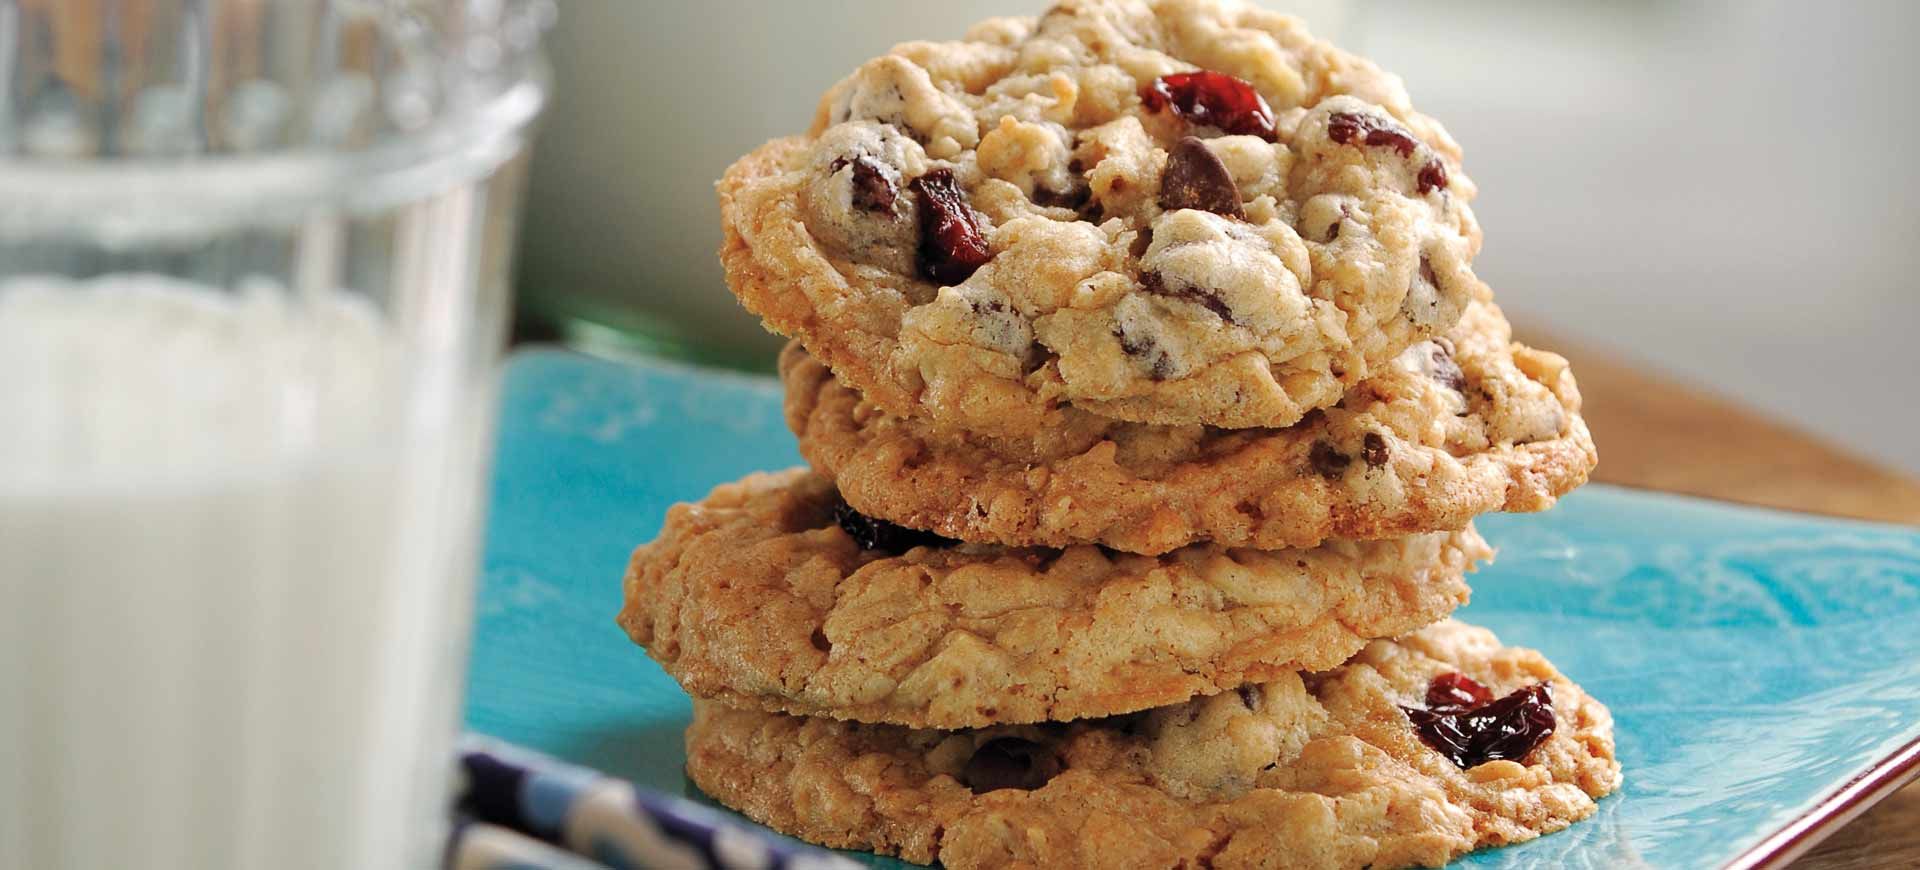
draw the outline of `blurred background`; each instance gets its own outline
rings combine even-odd
[[[1525,335],[1581,361],[1583,351],[1657,370],[1902,469],[1920,472],[1920,365],[1910,347],[1920,326],[1920,165],[1913,156],[1920,133],[1920,58],[1909,45],[1920,28],[1920,4],[1896,0],[1818,4],[1741,0],[1426,3],[1415,0],[1261,0],[1404,77],[1419,109],[1440,118],[1464,147],[1488,241],[1475,266]],[[938,4],[854,0],[825,16],[812,4],[712,0],[698,4],[580,2],[565,4],[550,46],[560,80],[534,161],[518,278],[527,330],[608,352],[659,352],[736,367],[768,367],[777,344],[725,291],[714,254],[720,236],[711,183],[734,158],[768,138],[804,131],[820,93],[859,63],[903,39],[954,37],[986,15],[1037,13],[1045,0],[951,0]]]

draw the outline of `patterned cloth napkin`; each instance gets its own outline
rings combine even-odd
[[[859,865],[834,853],[781,840],[700,804],[636,787],[624,781],[489,738],[469,736],[460,745],[460,784],[456,821],[444,862],[448,870],[662,870],[721,868],[728,870],[857,870]]]

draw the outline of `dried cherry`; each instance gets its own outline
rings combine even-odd
[[[1426,708],[1402,707],[1422,741],[1465,770],[1493,760],[1524,761],[1557,727],[1549,683],[1526,686],[1496,700],[1485,700],[1490,693],[1478,684],[1458,674],[1443,674],[1429,685]]]
[[[1393,121],[1367,114],[1344,112],[1336,112],[1329,116],[1328,133],[1330,140],[1340,144],[1354,144],[1356,140],[1365,145],[1391,147],[1403,158],[1412,156],[1419,143],[1406,129]]]
[[[836,524],[863,549],[900,554],[919,546],[936,547],[949,546],[957,542],[931,532],[909,528],[863,514],[841,501],[833,507],[833,516]]]
[[[961,283],[992,258],[978,214],[972,208],[949,168],[939,168],[916,178],[910,183],[919,201],[921,238],[919,249],[919,264],[922,276],[949,286]]]
[[[1215,127],[1226,133],[1258,136],[1269,141],[1275,140],[1275,120],[1271,108],[1249,82],[1220,72],[1203,70],[1162,76],[1142,89],[1140,96],[1147,108],[1155,112],[1171,110],[1191,125]]]

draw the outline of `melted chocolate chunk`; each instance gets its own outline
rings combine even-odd
[[[838,157],[830,166],[830,171],[835,172],[848,166],[852,166],[851,199],[855,208],[871,213],[890,212],[894,209],[898,194],[897,186],[891,175],[883,165],[863,155]]]
[[[1406,129],[1390,119],[1381,118],[1368,114],[1337,112],[1329,116],[1328,127],[1328,137],[1338,144],[1353,144],[1357,141],[1368,146],[1381,146],[1392,147],[1402,158],[1411,157],[1419,143]]]
[[[1343,204],[1340,208],[1340,216],[1329,223],[1325,242],[1332,243],[1340,237],[1344,221],[1353,218],[1351,207]]]
[[[1091,199],[1092,193],[1091,188],[1082,175],[1082,168],[1078,159],[1069,163],[1069,171],[1073,174],[1065,190],[1056,190],[1036,185],[1031,198],[1035,204],[1045,207],[1057,207],[1070,209],[1077,212],[1084,208]]]
[[[1112,334],[1119,341],[1122,351],[1128,355],[1144,361],[1148,366],[1150,378],[1157,381],[1166,379],[1173,374],[1173,363],[1168,353],[1149,336],[1134,334],[1117,325]]]
[[[1431,375],[1436,381],[1457,392],[1464,392],[1467,385],[1467,379],[1462,369],[1452,356],[1450,342],[1443,338],[1431,343]]]
[[[958,542],[931,532],[909,528],[862,514],[843,502],[834,505],[833,514],[836,524],[863,549],[890,553],[898,555],[920,546],[937,547],[950,546]]]
[[[1263,690],[1259,684],[1248,683],[1238,687],[1237,691],[1242,702],[1249,710],[1257,710],[1263,698]]]
[[[1254,135],[1270,141],[1275,141],[1275,125],[1272,109],[1249,82],[1223,73],[1204,70],[1163,76],[1143,88],[1140,94],[1142,101],[1151,112],[1170,110],[1193,126],[1211,126],[1230,134]]]
[[[1033,790],[1041,788],[1062,771],[1063,766],[1057,754],[1051,749],[1036,742],[1014,737],[1000,737],[981,745],[967,763],[959,779],[977,795],[1003,789]]]
[[[914,179],[911,184],[920,205],[920,271],[924,277],[948,286],[959,284],[991,259],[979,216],[972,208],[949,168],[940,168]]]
[[[1385,465],[1390,460],[1390,453],[1388,445],[1383,436],[1376,432],[1367,432],[1363,438],[1362,459],[1370,467],[1378,468]]]
[[[1315,471],[1325,478],[1332,479],[1340,477],[1352,462],[1352,458],[1339,452],[1326,442],[1317,442],[1311,449],[1309,455],[1309,463]]]
[[[1222,161],[1197,137],[1188,136],[1181,139],[1171,151],[1162,178],[1158,203],[1165,210],[1195,209],[1237,219],[1245,219],[1239,191],[1230,173]]]
[[[1220,298],[1194,287],[1171,289],[1165,285],[1164,277],[1157,271],[1142,272],[1138,281],[1143,292],[1189,302],[1203,306],[1227,324],[1234,324],[1234,320],[1231,308]]]
[[[1549,683],[1540,683],[1524,687],[1494,701],[1480,700],[1490,694],[1482,687],[1457,673],[1437,677],[1427,692],[1428,708],[1402,708],[1422,741],[1464,770],[1495,760],[1522,761],[1555,730],[1556,722]],[[1441,706],[1432,705],[1435,700],[1446,702]]]

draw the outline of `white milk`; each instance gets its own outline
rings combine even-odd
[[[76,289],[49,279],[0,282],[0,868],[374,868],[431,865],[441,832],[468,614],[484,402],[429,396],[375,310],[344,294],[294,302],[272,286],[234,295],[154,276],[123,275]]]

